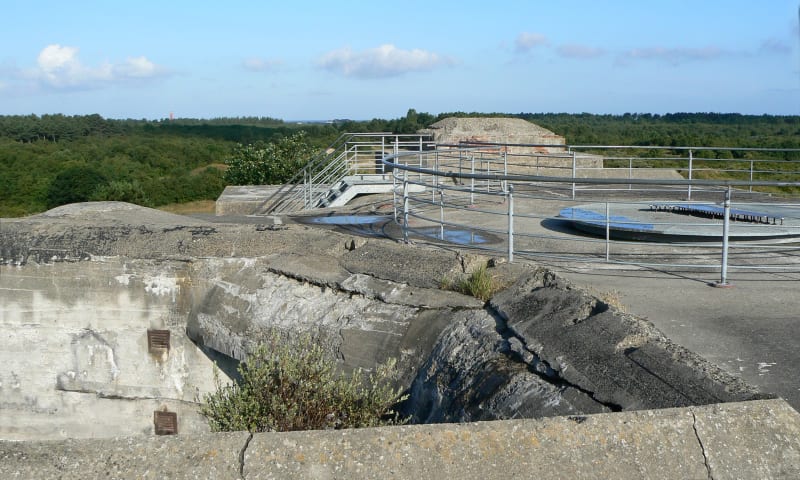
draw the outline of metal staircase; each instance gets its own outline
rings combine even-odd
[[[312,158],[290,181],[279,188],[262,203],[256,211],[256,215],[270,215],[287,213],[316,208],[341,205],[359,193],[373,193],[379,190],[374,186],[382,185],[391,191],[392,177],[380,160],[386,156],[406,151],[421,151],[433,148],[434,144],[429,135],[415,134],[396,134],[380,132],[382,133],[344,133],[329,147]]]

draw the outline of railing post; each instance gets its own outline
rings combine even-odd
[[[504,147],[503,150],[503,176],[508,176],[508,147]],[[508,180],[503,179],[502,188],[504,193],[506,190],[506,183],[508,183]]]
[[[514,257],[514,205],[513,192],[514,190],[513,185],[509,185],[507,193],[508,215],[508,251],[507,255],[508,263],[513,263]]]
[[[577,163],[576,160],[576,153],[577,152],[573,151],[571,152],[572,156],[572,179],[575,180],[576,178]],[[574,201],[576,194],[576,184],[573,180],[572,187],[572,198]]]
[[[727,281],[728,260],[729,238],[730,219],[731,201],[731,188],[729,185],[725,192],[723,225],[722,244],[721,275],[720,281],[714,286],[721,287],[729,287],[730,285]]]
[[[459,174],[457,182],[459,185],[463,184],[463,181],[461,177],[463,170],[463,151],[461,147],[459,145],[458,155],[459,153],[459,165],[458,174]]]
[[[690,148],[688,152],[689,153],[688,164],[688,178],[691,182],[693,175],[693,152]],[[691,200],[692,186],[690,182],[687,188],[687,200]]]
[[[609,261],[610,253],[610,211],[609,202],[605,202],[605,210],[606,230],[605,234],[606,238],[606,246],[605,259],[607,263]]]
[[[438,185],[440,200],[440,238],[443,242],[444,240],[444,191],[440,182]]]
[[[403,188],[403,240],[405,243],[409,243],[408,230],[409,205],[408,186],[408,171],[404,171]]]
[[[474,175],[471,179],[470,194],[470,205],[474,205],[475,203],[474,198],[475,180]],[[475,175],[475,159],[474,154],[470,156],[471,164],[471,174]]]
[[[752,159],[750,162],[750,170],[749,179],[751,183],[751,184],[749,187],[749,192],[752,192],[752,187],[754,168],[754,162]]]
[[[487,159],[487,166],[486,171],[487,177],[491,174],[490,167],[490,165],[491,159]],[[489,178],[488,177],[486,181],[487,183],[487,193],[491,192],[491,182]]]
[[[398,220],[397,196],[397,182],[396,171],[391,172],[393,182],[393,186],[392,190],[393,196],[393,217],[395,222],[399,221]]]
[[[419,135],[418,140],[419,163],[419,168],[422,169],[423,165],[423,148],[422,137],[423,136]],[[420,181],[421,179],[422,173],[420,171],[419,175]]]

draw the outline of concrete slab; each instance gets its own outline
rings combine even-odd
[[[249,215],[254,214],[266,199],[283,187],[282,185],[253,185],[251,186],[227,186],[217,200],[215,206],[215,211],[216,215]]]
[[[757,271],[738,273],[732,283],[733,288],[713,288],[708,284],[715,280],[714,275],[698,276],[698,272],[662,271],[651,269],[626,270],[614,269],[599,269],[597,265],[550,265],[560,274],[577,284],[615,295],[629,312],[647,319],[674,341],[767,393],[779,395],[795,408],[800,409],[800,378],[797,374],[800,369],[800,329],[797,325],[798,314],[797,289],[800,275]]]
[[[301,432],[247,434],[238,433],[149,438],[123,438],[99,441],[19,442],[0,442],[0,478],[208,478],[231,479],[236,478],[371,479],[472,478],[499,479],[539,477],[557,479],[635,478],[650,479],[679,478],[713,478],[718,480],[750,478],[798,478],[800,474],[800,415],[780,399],[697,407],[525,420]]]

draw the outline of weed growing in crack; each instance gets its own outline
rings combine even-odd
[[[391,386],[396,373],[396,363],[392,360],[380,365],[368,376],[359,368],[348,377],[336,371],[335,361],[307,335],[295,342],[287,342],[275,335],[257,348],[239,368],[241,380],[229,385],[223,385],[218,381],[216,391],[206,395],[200,409],[214,431],[247,431],[251,432],[354,428],[401,424],[406,422],[393,408],[407,397]]]
[[[445,277],[440,281],[440,288],[455,291],[472,296],[482,301],[487,301],[504,286],[488,271],[485,265],[474,270],[467,276],[457,280]]]

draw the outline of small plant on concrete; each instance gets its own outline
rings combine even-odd
[[[443,277],[440,283],[440,288],[459,292],[476,298],[483,301],[487,301],[498,291],[503,287],[491,274],[485,265],[472,271],[470,275],[455,281],[447,277]]]
[[[360,368],[348,377],[336,371],[335,361],[307,336],[296,342],[287,342],[274,335],[267,343],[259,346],[239,368],[241,380],[229,385],[218,384],[216,392],[206,395],[200,411],[207,418],[213,431],[247,431],[254,432],[353,428],[400,424],[406,423],[394,410],[394,405],[406,399],[391,385],[396,372],[396,366],[393,360],[380,365],[368,376]]]

